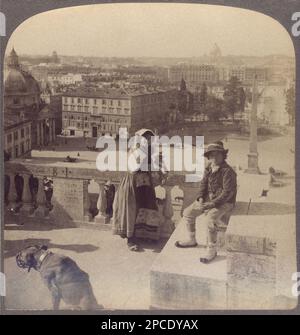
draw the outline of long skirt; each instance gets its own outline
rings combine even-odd
[[[142,238],[147,238],[157,240],[160,236],[161,217],[158,211],[156,200],[155,190],[152,184],[151,173],[147,172],[138,172],[126,175],[121,182],[115,196],[113,206],[113,216],[112,221],[113,229],[113,233],[129,238],[133,237]]]

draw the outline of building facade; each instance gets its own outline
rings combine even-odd
[[[18,132],[23,130],[21,125],[24,123],[31,122],[30,131],[30,147],[47,145],[55,140],[55,117],[46,104],[41,100],[41,91],[38,83],[32,75],[28,72],[24,71],[19,63],[18,56],[13,48],[8,59],[8,71],[4,83],[4,118],[8,123],[10,127],[21,127]],[[25,141],[24,150],[18,148],[18,152],[27,152],[29,147]],[[26,124],[25,135],[28,128]],[[18,145],[20,144],[22,149],[22,141]],[[29,137],[25,140],[28,141]]]
[[[107,134],[115,137],[118,134],[119,128],[126,128],[131,135],[137,130],[144,127],[157,127],[162,121],[167,119],[170,105],[175,96],[173,91],[154,91],[150,92],[130,91],[126,91],[123,89],[109,89],[103,90],[86,91],[82,90],[63,94],[62,99],[62,119],[63,135],[70,136],[96,137]]]
[[[17,120],[6,117],[4,121],[4,149],[11,159],[16,158],[30,151],[32,147],[31,146],[32,141],[31,138],[31,132],[32,122],[29,120],[21,119]]]
[[[59,72],[55,73],[49,73],[47,79],[51,85],[74,85],[82,82],[82,76],[81,74],[71,73],[64,73]]]
[[[218,69],[213,65],[208,65],[204,64],[200,65],[192,65],[185,64],[181,65],[172,66],[169,70],[169,80],[171,83],[178,84],[180,83],[182,78],[192,87],[200,85],[204,82],[214,82],[218,81]]]

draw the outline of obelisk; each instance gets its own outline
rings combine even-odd
[[[248,167],[245,172],[248,173],[256,174],[260,174],[260,171],[258,165],[258,161],[257,140],[257,107],[258,101],[257,83],[256,76],[255,76],[253,81],[252,100],[252,105],[250,119],[250,140],[249,144],[248,163]]]

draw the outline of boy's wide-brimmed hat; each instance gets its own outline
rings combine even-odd
[[[208,158],[209,153],[217,151],[226,154],[228,153],[228,149],[224,149],[223,143],[221,141],[217,141],[219,142],[212,143],[208,145],[205,151],[204,156]]]

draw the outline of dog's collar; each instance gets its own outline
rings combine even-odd
[[[48,250],[44,252],[40,255],[40,256],[37,262],[37,270],[39,270],[40,269],[43,262],[47,257],[48,256],[51,254],[52,254],[52,252]]]

